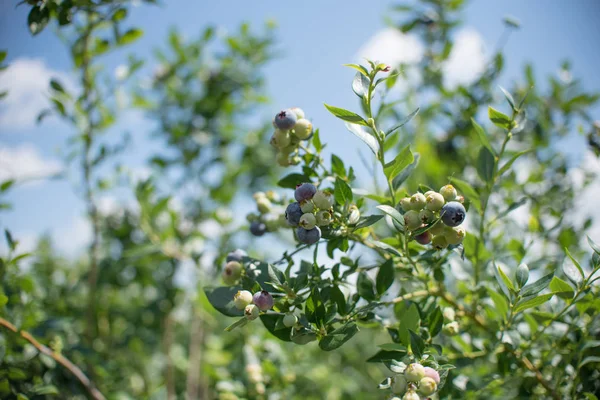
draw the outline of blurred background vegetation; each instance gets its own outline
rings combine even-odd
[[[152,45],[153,55],[129,50],[150,26],[142,23],[146,8],[176,6],[135,3],[123,0],[28,0],[19,6],[32,35],[58,35],[71,60],[71,72],[52,77],[47,90],[49,107],[36,116],[42,127],[59,117],[68,134],[61,151],[66,168],[52,177],[66,180],[84,205],[89,237],[86,251],[73,256],[56,249],[57,243],[73,237],[41,236],[33,248],[25,248],[14,231],[14,216],[26,219],[28,210],[14,194],[35,175],[21,179],[5,174],[0,193],[2,228],[8,230],[0,267],[0,315],[5,322],[0,329],[0,398],[102,398],[93,386],[110,399],[267,399],[381,399],[376,386],[388,373],[383,366],[365,362],[388,337],[376,324],[366,324],[347,346],[327,354],[314,345],[301,346],[277,340],[257,324],[228,333],[222,331],[231,322],[213,310],[200,289],[218,281],[226,252],[242,246],[253,256],[273,259],[293,246],[290,236],[250,239],[243,215],[254,207],[249,198],[254,191],[272,189],[283,173],[268,143],[271,128],[268,116],[284,106],[316,108],[329,98],[314,97],[309,104],[270,104],[270,93],[289,89],[269,86],[268,65],[294,47],[280,41],[275,23],[244,24],[225,34],[216,26],[198,26],[196,35],[188,36],[173,28],[164,39]],[[534,274],[556,269],[563,263],[565,246],[576,257],[590,263],[584,236],[594,223],[581,207],[580,194],[599,183],[592,167],[600,150],[599,127],[594,121],[598,96],[574,77],[569,61],[555,67],[561,74],[544,79],[531,64],[502,82],[517,101],[526,98],[527,121],[515,135],[509,152],[529,151],[502,182],[497,196],[490,201],[490,215],[512,212],[513,218],[495,225],[479,258],[493,254],[514,266],[526,259]],[[405,5],[385,5],[387,31],[419,42],[423,53],[415,59],[392,58],[403,73],[385,99],[392,105],[383,117],[392,123],[420,106],[420,114],[389,142],[400,149],[410,142],[420,155],[420,165],[406,185],[411,193],[422,183],[439,188],[452,176],[472,181],[477,179],[478,145],[470,119],[482,120],[488,104],[503,104],[498,84],[509,55],[503,49],[511,34],[519,35],[519,21],[505,18],[502,37],[470,79],[449,83],[445,75],[468,4],[460,0],[426,0]],[[488,360],[457,357],[458,369],[443,398],[544,398],[542,393],[532,393],[534,376],[511,376],[510,361],[504,370]],[[600,337],[599,300],[590,293],[583,310],[587,327],[577,340]],[[346,152],[363,187],[375,189],[371,163]],[[341,74],[342,66],[335,70],[306,69],[302,75],[289,75],[293,88],[318,82],[313,76]],[[484,290],[450,274],[445,279],[467,298]],[[77,380],[56,354],[62,354],[80,368],[93,383]],[[321,140],[342,157],[346,148],[321,128]],[[127,124],[128,135],[121,128],[131,109],[153,124]],[[473,350],[472,344],[457,339],[443,344],[465,355]],[[550,363],[555,338],[548,337],[538,358]],[[107,208],[103,202],[111,193],[124,193],[127,200]],[[120,67],[116,75],[103,66],[109,57],[118,57]],[[3,75],[12,70],[10,49],[2,64]],[[25,332],[52,351],[47,355],[21,332]],[[495,143],[502,140],[502,131],[489,128]],[[569,373],[554,378],[568,386]],[[598,375],[589,364],[580,374]],[[350,100],[348,86],[336,88]],[[151,144],[139,149],[141,135]],[[310,20],[297,22],[310,28]],[[464,276],[474,274],[467,265]]]

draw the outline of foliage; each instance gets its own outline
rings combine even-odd
[[[501,44],[482,75],[468,86],[448,87],[442,74],[464,4],[455,0],[428,1],[394,8],[402,21],[396,28],[419,35],[428,50],[420,65],[348,64],[356,73],[350,86],[359,100],[356,112],[325,104],[326,109],[363,142],[372,162],[350,166],[342,153],[324,159],[328,133],[317,129],[307,141],[295,145],[296,165],[283,172],[275,166],[275,153],[267,144],[271,121],[250,129],[249,116],[266,103],[264,66],[274,55],[272,26],[257,34],[246,25],[220,42],[209,26],[194,40],[184,40],[174,29],[156,55],[160,66],[143,86],[136,83],[136,74],[145,74],[144,61],[129,55],[125,79],[116,80],[101,71],[104,54],[127,45],[143,34],[139,28],[124,28],[129,8],[126,1],[30,2],[29,27],[36,35],[54,18],[67,39],[80,86],[70,91],[59,81],[50,82],[53,109],[46,112],[61,115],[77,132],[69,144],[69,159],[78,163],[82,178],[79,186],[94,234],[87,257],[75,261],[59,257],[50,240],[42,237],[33,255],[20,253],[18,239],[6,231],[7,252],[0,260],[0,393],[3,398],[250,398],[390,398],[397,389],[407,365],[418,362],[439,371],[438,398],[593,398],[598,391],[598,354],[600,246],[584,236],[592,219],[579,223],[571,218],[581,189],[572,180],[573,167],[556,141],[578,131],[587,135],[591,151],[596,151],[593,120],[588,112],[599,96],[585,92],[579,82],[551,78],[546,86],[538,82],[530,65],[508,90],[496,85],[504,64]],[[270,215],[280,223],[297,184],[311,182],[331,204],[315,201],[306,214],[316,213],[320,240],[315,244],[289,245],[290,236],[302,243],[301,227],[291,235],[286,224],[275,224],[266,236],[290,248],[275,262],[265,261],[271,254],[255,247],[230,212],[253,193],[261,216],[251,213],[249,222]],[[156,119],[155,137],[162,149],[147,161],[153,172],[145,181],[128,177],[119,157],[132,150],[126,138],[109,138],[119,115],[115,91],[127,90],[134,106]],[[269,291],[276,303],[252,322],[232,302],[237,290]],[[137,206],[105,215],[98,210],[98,195],[121,185],[131,189]],[[434,240],[448,235],[442,203],[463,202],[468,215],[456,244]],[[240,245],[250,254],[241,257],[242,277],[230,287],[218,282],[229,251]],[[422,83],[401,91],[396,86],[414,69],[422,73]],[[413,225],[410,214],[420,201],[433,214]],[[359,182],[356,168],[367,168],[374,182]],[[439,209],[429,203],[432,190],[444,193]],[[20,182],[6,181],[0,185],[0,196]],[[507,33],[518,28],[516,21],[506,20]],[[331,212],[331,220],[319,220],[321,211]],[[293,313],[298,321],[288,324],[283,317]],[[460,195],[445,196],[450,184]],[[2,200],[0,210],[11,206]]]

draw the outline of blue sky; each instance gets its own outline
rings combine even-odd
[[[248,22],[259,30],[266,19],[274,19],[278,25],[278,47],[282,54],[266,68],[271,105],[265,108],[263,117],[267,119],[280,108],[299,105],[321,130],[324,140],[335,144],[334,151],[359,167],[356,151],[362,144],[345,130],[343,125],[324,109],[323,102],[355,110],[357,105],[350,88],[353,72],[341,64],[359,60],[359,54],[386,50],[372,40],[386,36],[384,18],[392,1],[258,1],[202,2],[195,0],[177,0],[162,6],[142,6],[131,9],[129,22],[145,31],[144,37],[125,52],[120,51],[106,57],[107,70],[114,70],[130,50],[143,58],[150,57],[153,48],[165,42],[168,30],[174,25],[187,37],[195,37],[206,25],[211,24],[227,31],[235,31],[241,22]],[[600,3],[594,0],[580,0],[576,2],[536,0],[510,0],[502,1],[474,0],[469,3],[464,17],[463,48],[454,73],[470,74],[489,55],[503,30],[502,17],[510,14],[522,21],[522,29],[514,33],[505,48],[506,68],[502,81],[506,84],[521,75],[524,63],[531,61],[539,78],[557,73],[561,60],[572,60],[574,76],[582,79],[588,91],[600,91],[598,39],[600,35]],[[59,152],[72,132],[58,121],[51,121],[36,127],[24,122],[43,103],[48,77],[59,76],[66,80],[74,79],[67,49],[50,28],[33,39],[26,28],[27,8],[14,6],[16,2],[0,1],[0,49],[8,50],[7,62],[13,66],[0,75],[0,90],[7,87],[12,93],[0,107],[0,178],[13,174],[34,175],[60,168],[63,160]],[[0,215],[0,227],[7,227],[27,243],[32,243],[37,234],[51,232],[66,253],[80,250],[87,239],[83,205],[76,190],[77,176],[72,174],[67,180],[43,181],[20,186],[11,193],[8,200],[14,204],[13,210]],[[135,152],[130,155],[132,164],[139,167],[146,155],[157,146],[147,139],[153,124],[137,115],[126,115],[110,134],[117,135],[125,131],[131,132],[136,142]],[[401,48],[405,57],[417,56],[419,49],[409,40],[404,40]]]

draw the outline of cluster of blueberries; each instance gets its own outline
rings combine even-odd
[[[400,394],[405,393],[401,400],[421,400],[420,394],[426,397],[430,396],[437,391],[437,387],[440,382],[440,376],[437,370],[430,367],[425,367],[418,363],[413,363],[408,365],[404,371],[403,375],[399,375],[394,378],[392,389],[395,394]],[[400,400],[400,397],[393,397],[392,400]]]
[[[303,110],[299,108],[295,107],[294,108],[286,109],[277,113],[273,121],[273,126],[276,128],[270,142],[273,147],[277,149],[278,153],[276,159],[277,163],[282,166],[297,165],[300,161],[298,154],[299,145],[302,140],[309,140],[313,133],[313,127],[311,122],[306,118]]]
[[[280,196],[276,193],[272,191],[265,192],[256,192],[253,196],[256,203],[258,213],[251,213],[247,215],[247,219],[250,224],[250,232],[255,236],[262,236],[267,232],[273,232],[282,227],[286,227],[287,223],[283,217],[281,210],[277,210],[278,206],[282,206],[283,202]]]
[[[304,183],[297,186],[294,195],[296,201],[288,205],[285,212],[285,218],[290,226],[297,227],[296,232],[296,236],[301,243],[310,245],[318,242],[321,237],[321,227],[331,224],[333,220],[333,208],[334,200],[332,194],[318,190],[312,183]]]
[[[439,192],[431,191],[424,193],[416,193],[409,197],[406,197],[401,200],[400,204],[405,213],[404,216],[405,227],[410,231],[414,231],[430,224],[441,218],[441,220],[434,225],[428,230],[414,237],[416,241],[422,244],[427,244],[431,243],[434,248],[438,250],[442,250],[450,245],[458,245],[462,242],[466,234],[465,229],[460,226],[464,221],[466,217],[466,210],[462,203],[465,199],[461,196],[458,196],[456,189],[451,185],[446,185],[441,188]]]

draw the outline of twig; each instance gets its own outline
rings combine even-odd
[[[79,382],[83,385],[91,397],[96,400],[105,400],[105,398],[101,392],[96,388],[94,383],[83,373],[79,367],[78,367],[68,359],[59,353],[55,352],[46,346],[37,341],[31,334],[26,331],[20,330],[8,321],[0,317],[0,325],[19,335],[33,345],[41,353],[53,358],[56,362],[60,364],[76,377]]]

